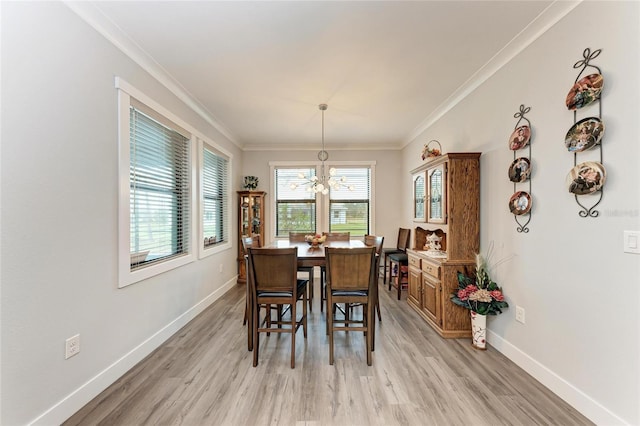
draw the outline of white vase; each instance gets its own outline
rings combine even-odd
[[[471,320],[472,336],[472,344],[473,348],[480,350],[486,350],[486,315],[479,314],[473,311],[470,311]]]

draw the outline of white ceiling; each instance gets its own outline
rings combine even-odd
[[[191,104],[242,149],[318,149],[321,135],[321,116],[317,104],[328,103],[325,115],[325,141],[328,149],[401,148],[423,130],[460,97],[475,87],[567,12],[571,2],[534,1],[356,1],[226,2],[109,1],[68,5],[100,30],[183,99]]]

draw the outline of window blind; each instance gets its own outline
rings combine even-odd
[[[306,167],[302,168],[275,168],[276,225],[276,237],[288,237],[289,232],[305,232],[312,233],[316,231],[316,197],[315,193],[307,191],[305,186],[301,185],[295,190],[291,189],[290,185],[294,182],[300,183],[299,173],[304,174],[308,178],[316,175],[314,167]]]
[[[190,207],[189,139],[175,130],[143,113],[140,109],[132,106],[130,110],[130,236],[131,270],[139,269],[187,253],[189,249]]]
[[[225,158],[204,147],[203,152],[202,190],[203,192],[203,231],[204,247],[209,247],[213,245],[228,241],[229,237],[228,235],[229,223],[227,203],[228,203],[228,159]]]

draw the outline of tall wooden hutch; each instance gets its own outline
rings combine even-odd
[[[248,236],[254,236],[258,235],[262,244],[265,242],[265,229],[264,225],[265,221],[265,197],[266,193],[263,191],[252,191],[246,190],[244,191],[238,191],[238,239],[237,243],[238,249],[238,254],[237,258],[238,266],[238,283],[246,283],[246,267],[242,243],[242,238]]]
[[[442,337],[449,338],[469,337],[471,329],[469,311],[452,303],[449,296],[458,289],[457,272],[474,271],[476,254],[479,250],[479,232],[480,178],[479,163],[480,153],[450,153],[441,156],[428,159],[423,165],[411,171],[413,186],[413,211],[414,221],[419,223],[414,232],[414,248],[408,250],[409,282],[408,302]],[[427,237],[434,233],[441,238],[441,253],[426,250]]]

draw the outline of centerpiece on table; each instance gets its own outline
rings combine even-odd
[[[486,350],[486,316],[502,313],[502,309],[507,308],[508,304],[505,300],[501,289],[490,277],[488,273],[486,261],[482,255],[476,254],[476,272],[472,277],[458,271],[458,280],[459,286],[457,291],[450,296],[452,302],[470,310],[472,329],[472,346],[477,349]]]
[[[312,248],[316,248],[326,241],[326,235],[316,234],[312,234],[308,235],[305,235],[305,240]]]

